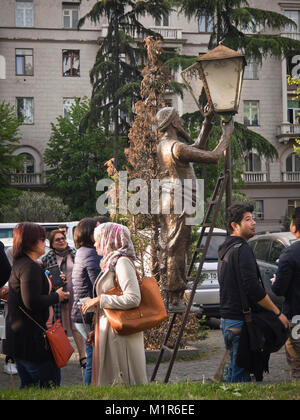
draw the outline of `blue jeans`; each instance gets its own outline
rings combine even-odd
[[[41,362],[40,363],[16,359],[15,358],[16,365],[21,381],[20,389],[31,386],[38,386],[42,388],[49,388],[52,386],[60,386],[61,380],[61,373],[60,368],[57,367],[54,361],[50,360],[51,361]]]
[[[82,323],[75,323],[75,326],[78,332],[80,333],[84,340],[86,354],[86,358],[87,358],[85,371],[84,378],[84,383],[85,385],[89,385],[91,384],[92,372],[92,366],[93,350],[93,346],[87,346],[86,343],[86,334],[84,326]],[[89,332],[91,331],[91,327],[89,324],[85,324]]]
[[[230,357],[230,364],[226,381],[228,383],[247,382],[251,381],[250,373],[243,368],[238,367],[236,361],[239,343],[240,335],[236,335],[230,328],[242,328],[244,322],[237,320],[221,319],[221,326],[223,334],[225,345],[229,353]]]

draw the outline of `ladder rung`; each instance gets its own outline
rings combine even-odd
[[[204,247],[196,247],[195,250],[196,251],[198,252],[203,250],[206,248]]]

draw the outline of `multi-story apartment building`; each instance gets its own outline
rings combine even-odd
[[[95,0],[1,0],[0,31],[0,99],[15,105],[16,112],[25,118],[20,130],[22,139],[16,154],[24,154],[24,168],[22,173],[13,174],[13,183],[21,188],[44,189],[45,185],[43,156],[51,131],[51,122],[55,123],[57,115],[66,115],[75,98],[91,95],[89,72],[94,63],[99,44],[108,31],[105,19],[96,26],[87,21],[80,31],[76,30],[78,19],[91,9]],[[246,124],[250,129],[264,136],[278,151],[278,160],[266,161],[254,150],[245,158],[244,185],[243,191],[256,202],[256,214],[260,231],[282,229],[282,222],[295,206],[300,206],[300,158],[293,153],[293,143],[300,134],[300,101],[293,98],[292,88],[288,86],[286,77],[288,73],[300,78],[300,50],[299,54],[284,60],[271,57],[264,59],[263,63],[249,62],[246,68],[239,114],[235,117],[236,121]],[[164,47],[177,49],[182,54],[196,56],[206,51],[211,32],[211,19],[205,17],[188,21],[183,15],[173,11],[167,19],[155,20],[149,17],[143,18],[143,23],[161,33],[164,38]],[[250,0],[252,6],[282,13],[294,20],[298,28],[286,27],[281,35],[300,40],[300,2],[296,0]],[[183,98],[167,95],[167,102],[176,107],[181,114],[195,110],[197,106],[187,92]],[[268,33],[268,28],[256,27],[252,30]],[[179,72],[176,77],[181,81]]]

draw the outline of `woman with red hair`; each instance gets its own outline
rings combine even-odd
[[[60,289],[54,293],[50,293],[50,286],[47,278],[37,259],[45,253],[45,245],[46,233],[44,228],[37,224],[27,222],[16,225],[13,236],[13,254],[14,262],[9,282],[8,313],[6,320],[6,339],[4,353],[9,355],[15,359],[19,376],[21,380],[21,388],[32,386],[48,387],[52,384],[60,386],[60,370],[55,363],[48,345],[46,344],[42,329],[32,320],[34,320],[45,329],[49,316],[49,308],[54,304],[66,299],[69,294]],[[28,317],[25,312],[32,318]]]

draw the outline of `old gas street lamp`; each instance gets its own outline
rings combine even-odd
[[[218,47],[198,58],[196,63],[182,72],[181,75],[188,89],[205,119],[203,123],[202,130],[204,141],[203,145],[207,145],[207,141],[211,126],[211,122],[215,114],[220,114],[223,120],[230,120],[238,111],[241,95],[244,70],[246,63],[245,56],[225,46],[220,43]],[[228,175],[226,189],[226,208],[230,207],[232,203],[232,182],[231,159],[230,145],[225,153],[225,172]],[[194,146],[199,147],[196,141]]]
[[[198,58],[196,63],[182,72],[181,75],[188,89],[195,101],[203,116],[213,113],[235,115],[238,111],[241,94],[244,69],[246,61],[243,55],[231,49],[226,47],[220,43],[218,47]],[[204,92],[206,97],[203,97]],[[207,101],[206,106],[204,101]]]

